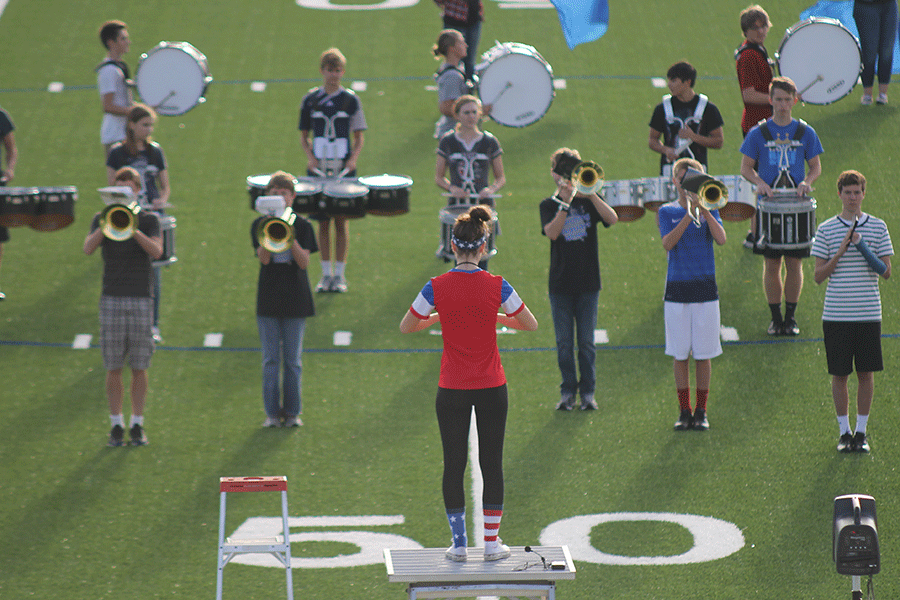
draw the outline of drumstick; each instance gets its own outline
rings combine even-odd
[[[824,78],[822,74],[818,74],[816,78],[808,85],[798,93],[798,96],[802,97],[803,94],[807,91],[815,84],[820,81],[824,81]]]
[[[504,94],[506,90],[513,86],[512,82],[508,81],[507,80],[506,86],[502,89],[494,100],[493,102],[487,104],[493,105],[497,103],[502,95]]]
[[[162,99],[154,108],[155,109],[160,108],[158,107],[163,106],[166,101],[178,93],[174,90],[172,90],[169,94]]]

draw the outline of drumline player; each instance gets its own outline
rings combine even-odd
[[[125,140],[114,145],[107,158],[107,184],[112,185],[116,173],[121,167],[128,166],[133,168],[139,173],[141,188],[139,194],[142,208],[156,212],[160,216],[165,214],[164,209],[169,205],[170,189],[166,159],[162,147],[151,138],[157,117],[153,109],[141,103],[136,103],[127,111]],[[159,311],[161,296],[161,278],[162,266],[153,266],[154,303],[153,310],[153,336],[156,343],[162,343],[159,325]]]
[[[708,430],[707,404],[711,380],[711,359],[721,355],[719,296],[715,276],[715,260],[713,242],[721,246],[726,243],[726,234],[717,211],[710,211],[700,205],[698,196],[684,189],[682,180],[689,167],[700,172],[705,171],[699,161],[691,159],[679,159],[673,166],[672,180],[679,194],[678,200],[662,205],[657,212],[657,221],[663,247],[667,253],[667,270],[664,307],[666,342],[665,354],[673,357],[673,372],[681,415],[674,426],[675,430]],[[691,412],[689,362],[691,355],[694,359],[696,403]],[[699,221],[699,227],[695,224],[694,217]]]
[[[295,214],[293,242],[288,250],[274,254],[261,245],[257,235],[258,226],[266,216],[261,216],[254,221],[251,227],[252,244],[260,263],[256,309],[258,327],[262,351],[262,382],[263,404],[266,417],[263,427],[294,427],[302,425],[300,417],[302,410],[302,350],[306,319],[316,314],[307,273],[311,253],[318,252],[318,247],[313,229],[310,223],[300,215]],[[282,196],[285,208],[291,208],[296,194],[294,176],[279,170],[272,175],[263,194]],[[279,363],[283,364],[284,372],[281,394],[279,394]]]
[[[555,333],[558,366],[561,374],[560,399],[556,406],[557,410],[571,411],[574,407],[576,394],[580,396],[581,410],[595,410],[597,406],[594,396],[596,380],[594,332],[596,328],[598,301],[601,284],[597,237],[598,223],[606,229],[619,221],[616,213],[596,192],[588,195],[576,191],[572,178],[572,170],[582,161],[577,149],[559,148],[551,157],[551,175],[557,187],[553,196],[540,202],[539,209],[542,232],[550,241],[550,263],[548,279],[549,298]],[[576,355],[580,374],[580,382],[576,371]]]
[[[770,86],[769,96],[774,115],[752,128],[741,145],[742,160],[740,175],[757,186],[757,195],[771,198],[777,188],[794,188],[798,198],[807,197],[812,191],[812,184],[821,174],[820,156],[824,151],[815,130],[804,121],[792,117],[792,109],[799,99],[794,81],[786,77],[774,77]],[[802,259],[810,256],[810,248],[788,249],[758,248],[754,245],[754,251],[765,257],[763,282],[765,294],[771,313],[771,321],[767,329],[767,334],[798,336],[800,331],[794,316],[803,286]],[[782,318],[781,307],[782,295],[785,301],[785,312]],[[786,274],[782,278],[782,263]],[[758,219],[762,214],[757,210]]]
[[[708,169],[708,149],[722,149],[724,137],[722,117],[718,109],[705,95],[696,93],[694,87],[698,71],[688,62],[679,62],[672,65],[667,72],[667,83],[670,93],[664,96],[662,102],[656,106],[650,120],[648,145],[651,150],[660,154],[660,176],[670,177],[672,165],[678,158],[693,158]],[[689,143],[679,152],[678,147],[685,144],[689,139]]]
[[[442,19],[444,29],[454,29],[463,34],[468,49],[464,61],[466,79],[472,80],[475,72],[475,61],[480,40],[484,11],[482,0],[434,0],[436,5],[442,9]]]
[[[819,225],[811,251],[815,259],[815,280],[818,285],[828,279],[822,319],[828,371],[832,378],[832,393],[840,434],[837,450],[841,452],[869,452],[866,430],[874,395],[874,372],[883,370],[881,343],[882,308],[879,287],[879,276],[887,280],[891,274],[891,257],[894,253],[888,229],[884,221],[862,211],[862,203],[865,197],[866,179],[860,172],[851,170],[840,174],[837,181],[838,193],[842,204],[841,212]],[[857,420],[854,434],[850,430],[848,380],[855,364],[857,374]]]
[[[18,151],[14,133],[15,127],[11,118],[7,111],[0,107],[0,137],[3,143],[2,147],[5,151],[4,161],[5,167],[0,173],[0,185],[5,186],[14,178],[15,170],[18,160]],[[0,266],[2,266],[3,248],[3,244],[10,240],[8,228],[0,225]],[[0,301],[5,300],[5,294],[0,291]]]
[[[495,202],[493,197],[506,183],[502,159],[502,149],[497,139],[489,132],[480,130],[479,125],[483,115],[481,101],[475,96],[466,94],[458,98],[454,104],[453,112],[458,122],[454,130],[448,132],[440,139],[436,152],[435,182],[438,187],[449,193],[448,205],[463,204],[484,204],[494,208]],[[486,271],[489,256],[484,255],[479,266]],[[493,183],[489,184],[489,175],[493,174]],[[438,248],[438,255],[448,249]],[[450,178],[446,177],[448,169]]]
[[[144,426],[144,412],[148,387],[148,371],[155,346],[151,332],[152,318],[152,306],[151,263],[161,255],[163,250],[158,218],[153,212],[141,211],[136,216],[136,226],[132,237],[118,242],[106,237],[100,224],[101,213],[96,213],[83,246],[85,254],[90,255],[100,247],[104,265],[99,309],[100,323],[100,339],[106,376],[105,386],[111,424],[108,445],[116,447],[124,445],[124,418],[122,413],[124,393],[122,371],[127,357],[132,373],[130,392],[132,409],[129,427],[131,445],[140,446],[148,444]],[[133,169],[126,167],[116,172],[113,184],[128,185],[137,194],[140,190],[140,175]]]
[[[96,67],[98,86],[103,112],[100,137],[107,157],[114,143],[124,141],[126,134],[126,115],[132,103],[132,93],[129,86],[131,82],[127,64],[121,58],[130,50],[130,40],[126,24],[117,20],[104,22],[99,31],[100,40],[107,52],[103,62]]]
[[[444,58],[435,75],[438,94],[438,106],[441,116],[435,125],[435,138],[439,139],[450,130],[454,129],[457,122],[453,110],[456,99],[472,91],[464,70],[458,66],[465,57],[467,52],[467,47],[463,34],[454,29],[445,29],[440,34],[432,49],[435,59]]]
[[[484,481],[482,500],[484,520],[484,561],[495,561],[510,557],[510,550],[498,536],[504,503],[503,449],[508,409],[508,388],[497,344],[496,325],[533,332],[538,326],[536,319],[512,287],[503,277],[490,274],[479,267],[478,263],[487,251],[492,215],[486,206],[474,206],[457,218],[452,231],[451,245],[456,261],[455,267],[448,272],[432,279],[423,287],[400,323],[401,333],[417,332],[440,322],[443,344],[440,374],[435,404],[444,457],[442,484],[443,498],[453,542],[444,555],[456,563],[467,560],[464,477],[468,454],[471,417],[474,408],[478,438],[479,459]]]
[[[312,89],[306,94],[301,103],[299,125],[301,144],[307,157],[307,174],[313,176],[324,174],[333,178],[345,170],[345,177],[355,177],[358,159],[364,143],[364,132],[367,128],[361,101],[354,92],[343,87],[341,81],[346,69],[346,59],[339,49],[331,48],[322,53],[320,60],[320,69],[323,79],[323,85]],[[347,292],[345,270],[349,247],[349,225],[347,216],[315,213],[309,217],[319,222],[319,241],[322,271],[321,278],[316,287],[316,292]],[[333,220],[335,235],[334,256],[331,251],[330,225]]]

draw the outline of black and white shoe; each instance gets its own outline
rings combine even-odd
[[[145,432],[143,428],[140,424],[134,424],[131,428],[129,432],[130,438],[130,442],[132,446],[144,446],[148,444],[148,439]]]
[[[853,451],[853,440],[854,442],[853,434],[848,432],[841,435],[838,442],[837,447],[837,451],[841,453],[849,453]]]
[[[693,416],[690,410],[682,410],[679,418],[676,422],[674,426],[674,430],[678,431],[682,431],[691,429],[693,425]]]
[[[794,318],[786,319],[782,326],[782,334],[789,336],[799,336],[800,332],[799,327]]]
[[[709,424],[706,413],[705,409],[696,409],[693,415],[692,425],[692,429],[700,431],[705,431],[709,429]]]
[[[107,445],[110,447],[120,447],[124,445],[124,428],[120,425],[115,425],[111,428],[110,432]]]
[[[868,443],[866,433],[857,431],[853,437],[852,444],[852,451],[862,453],[870,453],[870,448]]]

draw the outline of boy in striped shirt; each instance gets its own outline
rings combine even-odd
[[[861,205],[865,195],[866,178],[858,171],[850,170],[840,174],[837,185],[842,205],[841,213],[823,222],[818,228],[811,253],[816,259],[814,278],[818,285],[828,279],[823,310],[823,328],[829,374],[832,375],[832,392],[840,433],[837,451],[842,452],[869,452],[866,427],[874,395],[874,372],[883,370],[881,343],[881,303],[878,277],[889,279],[891,271],[890,257],[893,253],[890,236],[884,221],[862,211]],[[855,433],[851,432],[849,421],[849,400],[848,381],[855,363],[858,378],[857,401],[857,419]]]

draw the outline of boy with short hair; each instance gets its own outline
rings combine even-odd
[[[865,194],[866,179],[859,171],[849,170],[840,174],[837,186],[842,205],[841,212],[822,223],[818,228],[811,254],[816,257],[815,280],[817,284],[828,280],[823,311],[823,328],[828,370],[832,377],[832,392],[840,433],[837,451],[842,452],[870,452],[865,430],[874,395],[874,372],[883,370],[881,346],[881,302],[879,288],[879,276],[887,280],[891,273],[890,257],[893,253],[891,239],[884,221],[862,211],[861,207]],[[849,421],[849,402],[848,379],[855,363],[858,381],[857,400],[857,419],[855,433],[851,433]]]
[[[116,20],[111,20],[103,24],[99,31],[100,40],[107,52],[105,59],[96,69],[97,73],[98,89],[101,99],[103,111],[103,119],[101,127],[101,141],[108,157],[111,148],[116,142],[124,141],[126,136],[126,115],[132,103],[132,94],[128,84],[130,79],[128,67],[121,57],[131,48],[126,23]]]
[[[703,167],[697,160],[684,158],[674,162],[672,178],[679,195],[677,200],[661,206],[656,214],[663,247],[667,252],[668,263],[664,308],[666,339],[665,353],[673,358],[673,370],[680,411],[674,430],[707,430],[709,426],[706,410],[711,378],[711,359],[721,354],[719,297],[716,283],[713,244],[723,245],[726,241],[726,234],[717,210],[710,211],[700,205],[698,196],[685,190],[682,183],[689,168],[703,173]],[[696,405],[692,414],[690,400],[689,356],[694,356],[695,369]]]
[[[335,177],[343,172],[345,177],[355,177],[358,158],[363,146],[366,123],[361,102],[354,92],[343,87],[341,81],[345,72],[346,60],[338,48],[331,48],[321,54],[320,67],[324,84],[309,91],[301,103],[299,126],[302,146],[307,156],[307,174]],[[319,222],[319,241],[321,254],[322,276],[316,288],[316,292],[347,292],[345,269],[349,243],[349,225],[347,216],[318,213],[309,217]],[[332,259],[329,226],[334,221],[335,236],[334,263]]]

